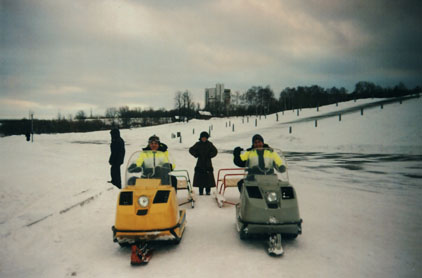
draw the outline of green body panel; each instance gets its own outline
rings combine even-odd
[[[236,208],[236,212],[239,229],[248,228],[245,232],[250,234],[255,233],[266,233],[270,234],[274,233],[297,234],[301,234],[301,223],[302,221],[300,217],[296,192],[289,182],[285,182],[278,180],[277,175],[258,175],[250,176],[245,179],[241,194],[240,203]],[[248,193],[247,187],[258,187],[263,198],[251,198]],[[271,209],[266,199],[267,192],[275,192],[277,195],[277,202],[272,203]],[[282,199],[282,187],[291,188],[294,198],[286,199]]]

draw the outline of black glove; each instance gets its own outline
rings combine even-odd
[[[142,171],[142,168],[141,167],[137,167],[135,163],[132,163],[128,168],[128,172],[131,173],[138,173]]]
[[[243,150],[241,147],[236,147],[233,152],[234,157],[235,156],[239,156]]]
[[[277,169],[280,173],[284,173],[286,171],[286,167],[283,165],[279,165],[281,166],[277,167]]]

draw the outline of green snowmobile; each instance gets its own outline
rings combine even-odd
[[[277,152],[270,148],[259,149],[251,149],[239,155],[245,163],[246,173],[244,180],[239,183],[240,197],[240,201],[236,206],[237,229],[242,240],[253,237],[259,237],[264,236],[268,237],[268,254],[275,256],[283,255],[282,238],[286,238],[295,239],[302,231],[302,220],[300,217],[296,191],[289,182],[287,169],[287,165],[281,151]]]

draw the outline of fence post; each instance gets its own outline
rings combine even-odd
[[[277,123],[279,121],[279,117],[277,112],[276,114],[276,119]]]
[[[319,126],[318,125],[318,121],[316,119],[315,121],[315,127]]]
[[[232,132],[236,131],[235,130],[235,125],[233,123],[232,128]]]
[[[292,128],[293,127],[289,126],[289,131],[290,135],[292,132]]]
[[[257,119],[255,119],[255,127],[257,127]]]
[[[339,114],[339,121],[341,121],[341,114]]]
[[[362,107],[361,109],[361,115],[363,115],[363,113],[364,109]]]

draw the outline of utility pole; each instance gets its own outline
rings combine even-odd
[[[31,125],[31,136],[32,134],[31,138],[32,137],[31,141],[33,144],[34,135],[33,122],[33,118],[34,112],[32,111],[30,111]]]

